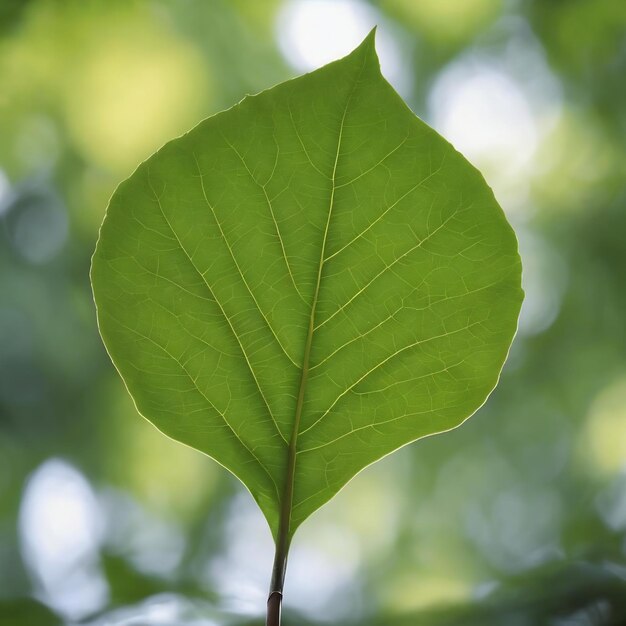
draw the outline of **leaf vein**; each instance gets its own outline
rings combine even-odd
[[[216,297],[211,287],[203,274],[195,264],[170,222],[161,204],[160,198],[154,189],[149,178],[149,184],[156,200],[160,211],[164,219],[180,246],[185,255],[194,269],[199,274],[225,319],[242,352],[244,359],[255,382],[258,390],[268,410],[270,416],[281,438],[287,443],[272,413],[268,403],[243,345],[222,305]]]
[[[116,320],[117,323],[124,328],[136,334],[142,338],[150,342],[165,353],[171,359],[179,365],[191,382],[196,390],[201,394],[209,405],[222,419],[224,423],[232,433],[235,438],[250,455],[256,460],[258,464],[269,477],[278,495],[278,486],[269,471],[262,462],[246,444],[233,428],[225,415],[211,401],[208,397],[198,385],[197,382],[181,361],[162,345],[150,337]]]
[[[311,430],[323,420],[343,397],[369,376],[392,359],[410,349],[437,339],[448,337],[458,333],[466,331],[475,326],[483,323],[482,321],[472,323],[461,328],[424,339],[418,340],[395,351],[370,369],[338,395],[331,404],[318,419],[300,433],[303,434]],[[442,371],[451,367],[449,366]]]
[[[398,257],[391,263],[385,266],[347,301],[337,309],[314,329],[317,330],[323,326],[341,312],[363,293],[379,278],[411,253],[420,248],[448,223],[452,219],[456,216],[457,212],[455,211],[442,222],[439,226],[404,253]]]
[[[262,191],[271,216],[281,249],[283,258],[290,277],[291,282],[300,300],[306,304],[306,300],[304,298],[297,285],[289,262],[284,243],[272,205],[272,203],[267,193],[266,186],[273,176],[278,160],[279,148],[277,143],[277,153],[273,171],[270,177],[266,183],[262,184],[258,181],[248,166],[243,156],[231,142],[222,134],[222,136],[227,145],[234,151],[253,181]]]

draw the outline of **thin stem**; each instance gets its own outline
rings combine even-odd
[[[277,591],[270,593],[267,604],[267,611],[266,626],[280,626],[281,622],[281,614],[282,594]]]
[[[284,515],[285,506],[281,512],[281,518],[279,522],[279,531],[276,542],[276,548],[269,593],[267,604],[267,609],[266,626],[280,626],[281,622],[281,609],[289,546],[290,545],[288,528],[290,521],[290,515]],[[284,496],[288,496],[289,489],[286,487]]]
[[[276,549],[268,600],[266,626],[280,626],[280,617],[283,591],[290,540],[291,512],[292,508],[299,424],[304,402],[304,398],[309,369],[309,363],[312,341],[315,316],[315,306],[319,289],[319,276],[309,323],[299,390],[297,401],[294,426],[288,450],[287,471],[287,478],[282,500],[276,544]]]

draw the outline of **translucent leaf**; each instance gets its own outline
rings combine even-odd
[[[290,538],[298,525],[366,466],[415,439],[457,427],[482,404],[496,383],[514,334],[522,297],[519,258],[514,234],[480,173],[410,110],[381,75],[372,33],[353,53],[314,72],[276,86],[202,122],[189,133],[165,145],[117,189],[110,203],[93,261],[92,279],[102,337],[140,412],[166,434],[213,457],[244,482],[260,506],[275,536],[281,532]]]

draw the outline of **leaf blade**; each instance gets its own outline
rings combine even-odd
[[[141,413],[167,434],[209,454],[238,476],[256,498],[276,537],[282,507],[289,509],[289,534],[365,466],[415,439],[457,426],[483,403],[496,383],[516,327],[522,295],[516,238],[482,177],[463,157],[412,113],[380,74],[372,34],[349,57],[245,100],[229,110],[210,118],[154,155],[113,195],[91,269],[102,337]]]

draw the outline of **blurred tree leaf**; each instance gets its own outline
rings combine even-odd
[[[35,623],[38,626],[60,626],[61,620],[49,609],[44,605],[33,599],[27,598],[18,598],[3,602],[0,602],[0,626],[33,626]]]
[[[317,71],[246,99],[162,148],[119,187],[111,201],[93,261],[92,279],[102,337],[140,412],[168,435],[208,454],[236,474],[256,498],[284,552],[297,526],[366,466],[410,441],[457,426],[480,406],[495,385],[514,333],[521,301],[520,264],[514,234],[480,174],[440,136],[414,116],[381,75],[372,33],[352,54]]]
[[[5,31],[9,31],[18,25],[24,13],[28,8],[32,0],[4,0],[0,5],[0,32]]]
[[[494,21],[502,11],[503,0],[467,0],[463,3],[459,3],[452,0],[423,0],[419,2],[413,2],[409,0],[380,0],[379,4],[404,23],[413,28],[424,37],[435,44],[433,52],[445,52],[457,49],[464,45],[481,30]]]

